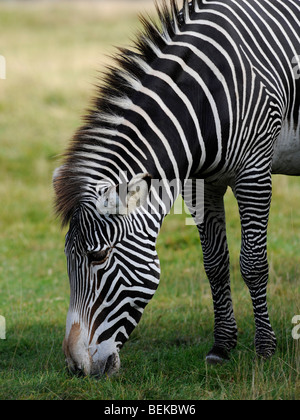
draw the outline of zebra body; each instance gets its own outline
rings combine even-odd
[[[79,129],[66,155],[64,165],[55,172],[54,183],[57,196],[56,207],[65,224],[71,221],[66,241],[66,251],[71,290],[71,298],[64,349],[71,370],[92,374],[114,373],[119,367],[119,351],[139,321],[144,309],[158,286],[160,271],[155,245],[162,222],[180,192],[189,206],[193,192],[185,186],[188,179],[205,179],[204,218],[198,225],[203,250],[205,269],[211,285],[215,314],[215,343],[206,360],[213,363],[224,360],[236,345],[237,329],[231,300],[228,251],[223,197],[228,187],[232,188],[239,204],[242,228],[241,273],[249,289],[253,303],[256,326],[256,351],[263,357],[270,357],[276,349],[276,339],[269,320],[266,299],[268,276],[267,247],[267,229],[272,190],[271,172],[300,176],[300,91],[296,57],[300,57],[299,29],[300,13],[300,0],[226,0],[222,1],[196,0],[189,3],[185,1],[181,13],[174,1],[158,10],[161,26],[143,18],[144,28],[136,43],[137,51],[122,50],[117,58],[118,66],[110,70],[84,126]],[[161,190],[154,187],[151,180],[158,180],[167,200],[161,198]]]

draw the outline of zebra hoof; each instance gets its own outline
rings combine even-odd
[[[257,358],[258,358],[262,360],[267,360],[271,358],[275,354],[277,346],[277,342],[276,337],[274,333],[272,333],[268,335],[270,336],[265,336],[258,334],[256,336],[255,340],[256,354]]]
[[[230,360],[228,351],[226,349],[216,346],[214,346],[211,351],[207,354],[206,359],[207,364],[214,365],[219,365],[224,363]]]
[[[262,360],[267,360],[271,359],[274,355],[276,351],[276,348],[272,347],[267,348],[263,347],[260,347],[256,348],[256,358]]]

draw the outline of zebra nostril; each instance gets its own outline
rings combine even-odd
[[[97,379],[100,379],[104,377],[109,377],[117,373],[120,367],[120,359],[118,353],[113,353],[105,359],[100,359],[97,361],[95,361],[90,372],[90,375]]]
[[[105,365],[103,374],[109,376],[113,375],[114,374],[119,370],[120,366],[120,359],[118,353],[112,353],[107,359]]]
[[[113,370],[114,362],[115,358],[114,355],[110,355],[106,360],[105,362],[95,363],[92,370],[91,375],[96,379],[100,379],[104,377],[105,376],[109,376],[112,374]]]
[[[111,355],[107,358],[104,369],[104,374],[108,374],[111,369],[112,365],[113,365],[114,355]]]

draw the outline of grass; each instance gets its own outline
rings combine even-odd
[[[229,363],[220,367],[207,367],[204,358],[212,343],[213,315],[210,288],[204,272],[198,236],[195,228],[185,225],[184,216],[168,216],[157,244],[163,272],[160,287],[145,312],[142,321],[121,353],[122,369],[117,376],[100,382],[90,378],[81,379],[72,377],[65,371],[61,346],[68,303],[69,290],[63,251],[64,236],[53,216],[51,177],[57,162],[56,156],[62,152],[80,121],[80,116],[88,105],[97,72],[109,60],[104,54],[110,53],[113,45],[126,45],[138,24],[134,7],[125,7],[118,13],[110,7],[87,2],[70,5],[63,3],[0,3],[1,29],[0,52],[7,60],[7,80],[0,80],[0,171],[1,175],[0,192],[0,312],[7,320],[7,340],[0,340],[0,399],[213,399],[300,399],[299,345],[291,336],[293,315],[300,314],[299,300],[300,220],[299,204],[300,196],[299,179],[274,177],[274,193],[269,232],[270,283],[269,288],[270,315],[278,338],[278,351],[272,360],[262,363],[254,359],[253,337],[254,333],[253,316],[248,292],[240,277],[239,264],[240,230],[236,203],[230,191],[226,198],[228,233],[231,255],[232,286],[235,311],[239,329],[239,343]]]

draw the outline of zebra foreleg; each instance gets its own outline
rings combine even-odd
[[[272,356],[276,349],[276,338],[270,323],[267,305],[267,289],[269,270],[267,255],[267,230],[272,193],[272,182],[270,174],[257,175],[257,171],[251,171],[236,180],[235,193],[239,206],[242,230],[242,241],[240,261],[241,271],[242,276],[249,289],[253,304],[256,328],[255,343],[257,355],[267,359]]]
[[[229,256],[226,233],[224,202],[223,198],[226,191],[227,187],[216,187],[205,183],[204,200],[204,215],[203,222],[198,225],[203,252],[205,270],[210,283],[214,306],[215,327],[214,328],[214,346],[208,354],[206,359],[208,363],[212,364],[221,363],[225,360],[229,360],[229,351],[236,347],[237,339],[237,328],[233,310],[231,295],[229,263]],[[185,194],[184,198],[188,207],[191,208],[190,204],[189,194]]]

